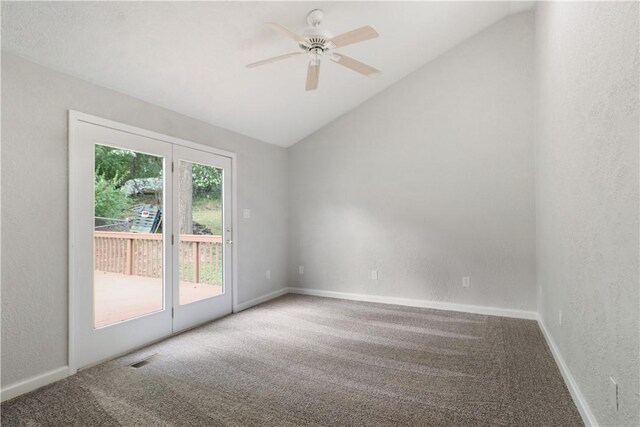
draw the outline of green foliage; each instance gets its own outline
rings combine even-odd
[[[155,201],[147,201],[144,195],[138,195],[127,197],[122,190],[123,184],[132,179],[155,178],[162,178],[163,159],[157,156],[96,144],[95,149],[95,216],[110,218],[120,218],[134,214],[128,210],[131,206],[140,203],[159,203]],[[207,166],[194,163],[192,167],[192,179],[194,200],[193,213],[195,220],[209,227],[217,233],[221,234],[221,217],[219,203],[214,203],[220,198],[222,183],[222,170],[211,166]]]
[[[160,177],[162,173],[162,158],[128,150],[114,148],[97,144],[95,146],[95,169],[101,171],[105,179],[114,183],[118,187],[128,180],[135,178],[149,178]]]
[[[192,170],[192,177],[195,194],[196,193],[202,194],[207,193],[212,196],[217,198],[220,194],[222,182],[222,170],[214,167],[194,164]]]
[[[94,206],[94,214],[96,217],[115,218],[120,218],[123,212],[129,208],[129,202],[127,196],[116,186],[119,180],[117,174],[111,179],[106,178],[105,174],[97,172],[95,177],[94,196],[95,203]]]
[[[156,156],[95,144],[95,169],[103,174],[105,179],[113,183],[118,188],[130,179],[155,178],[162,176],[162,158]],[[222,170],[214,167],[197,164],[193,164],[192,173],[194,193],[201,194],[207,194],[215,198],[219,197],[222,183]]]

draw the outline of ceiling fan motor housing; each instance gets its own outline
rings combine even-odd
[[[309,25],[302,32],[302,36],[308,40],[308,46],[301,45],[301,47],[312,53],[321,53],[328,49],[335,47],[330,41],[333,37],[333,34],[329,31],[321,27],[321,22],[324,15],[322,10],[318,9],[313,9],[307,16],[307,21]]]
[[[334,36],[331,32],[322,28],[316,27],[309,27],[304,29],[302,35],[309,41],[309,45],[304,48],[310,50],[314,49],[318,49],[325,50],[334,46],[329,40]]]

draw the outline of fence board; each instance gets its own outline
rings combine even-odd
[[[162,234],[152,234],[124,232],[94,231],[94,269],[109,272],[150,277],[161,277],[163,269]],[[222,269],[220,250],[222,243],[222,236],[206,235],[190,235],[180,234],[179,239],[179,263],[178,268],[179,280],[214,285],[221,285]]]

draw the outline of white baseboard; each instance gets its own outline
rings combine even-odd
[[[278,290],[264,295],[250,300],[236,305],[234,309],[234,313],[242,311],[254,306],[275,298],[279,297],[288,293],[290,288],[283,288]]]
[[[36,376],[28,378],[8,386],[0,390],[0,403],[11,399],[67,377],[71,374],[68,366],[64,366]],[[288,293],[288,288],[284,288],[237,305],[233,312],[238,312]]]
[[[49,384],[65,378],[69,375],[69,366],[64,366],[45,373],[32,377],[26,379],[8,386],[0,390],[0,401],[3,402],[28,392],[32,391]]]
[[[585,398],[584,397],[549,332],[537,312],[520,310],[489,307],[452,303],[391,297],[369,295],[293,287],[288,289],[289,293],[352,300],[401,305],[405,306],[429,308],[489,315],[533,320],[537,320],[567,387],[580,414],[586,426],[595,426],[599,425]]]
[[[552,337],[541,318],[542,317],[538,317],[539,326],[544,336],[562,375],[566,385],[581,416],[586,426],[597,426],[599,425],[586,400],[580,390],[573,376],[570,371]]]
[[[537,313],[533,311],[480,306],[454,303],[393,297],[380,296],[350,293],[303,288],[288,288],[290,293],[351,300],[391,304],[416,307],[453,311],[507,317],[534,320],[538,319]]]
[[[481,314],[526,319],[537,320],[550,349],[579,412],[587,426],[598,426],[597,421],[580,390],[549,332],[536,312],[520,310],[431,301],[348,293],[294,287],[281,289],[239,304],[235,307],[234,312],[242,311],[254,306],[289,293],[361,301],[391,304]],[[5,387],[0,392],[0,403],[70,376],[69,366],[64,366]]]

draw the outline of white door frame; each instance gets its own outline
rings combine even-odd
[[[69,256],[69,281],[68,308],[69,312],[68,351],[68,357],[69,375],[77,373],[76,346],[76,326],[77,294],[76,289],[77,285],[74,273],[76,266],[74,251],[76,240],[75,224],[77,224],[76,212],[80,202],[74,190],[76,183],[84,177],[78,176],[74,166],[79,162],[77,146],[80,143],[77,136],[77,125],[82,122],[96,125],[153,139],[160,141],[203,151],[230,158],[232,171],[231,208],[231,220],[233,227],[233,237],[234,243],[238,242],[237,235],[237,158],[235,153],[219,149],[206,145],[166,135],[94,116],[73,110],[69,110],[68,124],[69,138],[69,232],[68,252]],[[232,312],[238,312],[238,276],[237,272],[238,254],[237,244],[232,245],[232,281],[231,285],[232,299]]]

